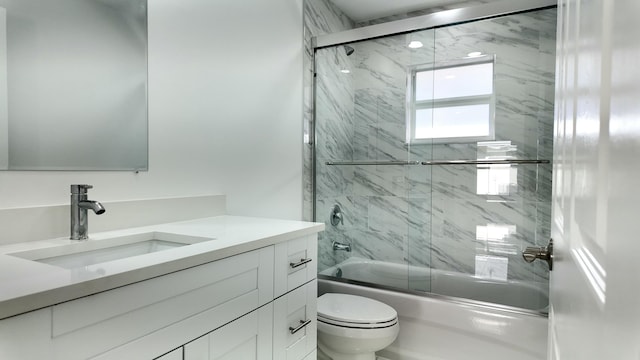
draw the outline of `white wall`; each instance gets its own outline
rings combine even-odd
[[[87,183],[95,185],[89,198],[108,201],[209,194],[226,194],[228,214],[297,219],[301,218],[302,139],[302,0],[180,0],[151,0],[149,4],[149,171],[136,174],[128,172],[0,172],[0,208],[7,208],[68,203],[70,183]]]

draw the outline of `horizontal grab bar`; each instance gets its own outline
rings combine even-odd
[[[333,166],[348,165],[423,165],[427,166],[442,165],[476,165],[521,164],[550,164],[550,160],[545,160],[512,159],[508,160],[445,160],[423,161],[328,161],[324,163],[327,165]]]
[[[328,161],[324,164],[329,165],[421,165],[421,161]]]

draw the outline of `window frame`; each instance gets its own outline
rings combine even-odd
[[[410,67],[407,72],[406,139],[406,144],[433,144],[466,143],[481,141],[495,141],[495,69],[496,59],[495,55],[484,55],[476,57],[470,57],[453,61],[430,64],[422,64]],[[429,71],[434,72],[438,70],[449,68],[484,64],[489,63],[492,65],[492,93],[485,95],[478,95],[416,101],[416,77],[417,73]],[[481,105],[483,104],[489,105],[489,134],[485,136],[472,136],[429,138],[415,138],[416,124],[416,110],[443,108],[470,105]]]

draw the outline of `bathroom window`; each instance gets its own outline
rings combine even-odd
[[[409,74],[408,89],[407,143],[447,143],[485,141],[494,139],[494,56],[482,56],[480,57],[463,59],[454,63],[441,64],[436,66],[419,66],[411,69]]]

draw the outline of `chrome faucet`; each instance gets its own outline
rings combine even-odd
[[[86,240],[88,237],[88,221],[87,210],[91,209],[95,214],[99,215],[105,213],[105,209],[100,202],[87,199],[87,190],[94,187],[91,185],[71,185],[71,231],[70,240]]]
[[[332,242],[332,247],[334,251],[342,251],[351,252],[351,246],[350,244],[342,243],[335,241]]]

